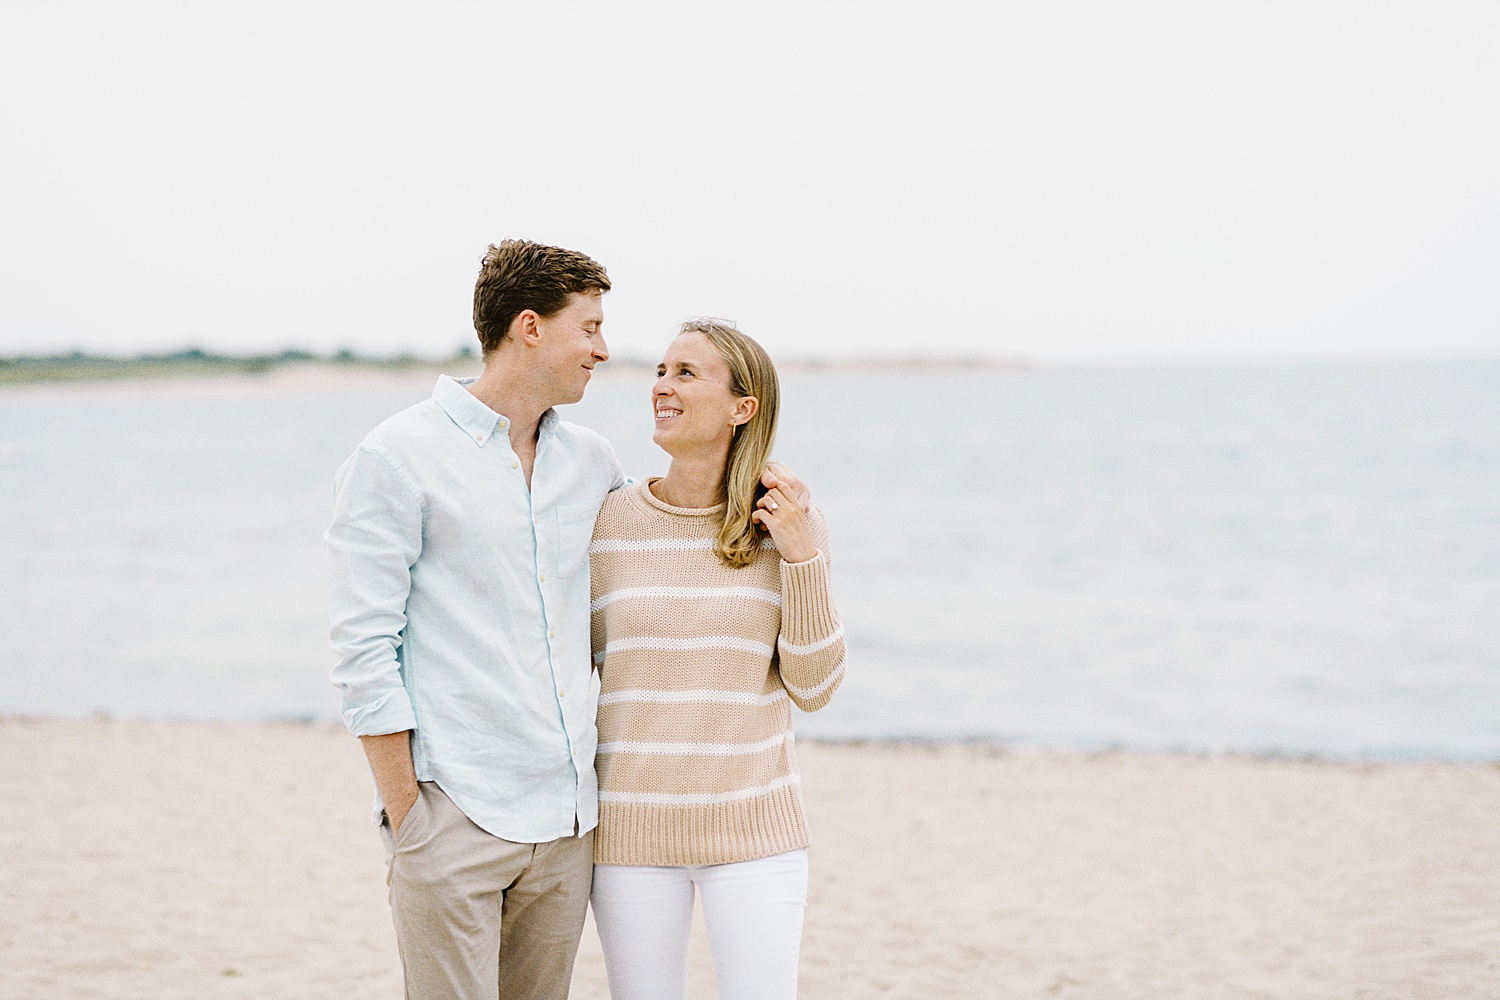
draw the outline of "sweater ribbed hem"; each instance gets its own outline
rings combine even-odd
[[[691,806],[601,802],[594,847],[596,864],[669,866],[723,864],[768,857],[809,846],[809,836],[798,787],[791,785],[775,790],[750,802],[733,802],[704,806]]]

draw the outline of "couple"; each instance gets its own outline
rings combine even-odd
[[[672,457],[668,475],[639,485],[627,479],[606,440],[558,418],[552,407],[581,400],[593,367],[609,358],[602,331],[606,270],[582,253],[519,240],[489,247],[475,289],[474,318],[485,369],[471,381],[440,377],[431,399],[393,416],[371,432],[337,473],[329,544],[333,642],[346,724],[363,744],[375,782],[393,914],[409,998],[565,998],[590,894],[615,1000],[684,998],[694,889],[701,893],[722,998],[794,998],[807,879],[807,835],[790,724],[790,702],[810,711],[825,706],[843,675],[843,633],[829,593],[826,528],[798,479],[769,459],[779,410],[776,372],[761,346],[725,322],[690,321],[669,345],[653,389],[654,441]]]

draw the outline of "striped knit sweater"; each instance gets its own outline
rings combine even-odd
[[[741,569],[726,568],[712,552],[724,508],[680,509],[657,500],[646,484],[633,484],[612,493],[600,511],[591,548],[593,649],[601,674],[598,720],[599,823],[595,841],[595,863],[630,865],[699,865],[751,860],[808,846],[808,836],[791,728],[790,702],[809,712],[826,706],[844,673],[844,632],[830,597],[826,524],[816,508],[807,515],[817,557],[798,564],[784,563],[768,538],[755,562]]]

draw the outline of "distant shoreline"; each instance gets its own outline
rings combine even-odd
[[[324,356],[294,349],[274,354],[226,354],[190,349],[171,353],[116,356],[75,352],[57,355],[25,355],[0,357],[0,386],[30,384],[232,376],[263,376],[290,371],[326,373],[430,374],[471,371],[479,366],[479,357],[469,348],[446,358],[427,358],[406,354],[390,357],[361,355],[347,350]],[[973,357],[912,357],[863,359],[790,359],[777,365],[783,372],[909,372],[965,370],[1022,371],[1033,367],[1022,361]],[[608,362],[608,371],[652,371],[655,363],[639,358],[617,358]]]
[[[222,354],[193,348],[169,353],[116,356],[76,352],[60,355],[35,355],[0,357],[0,385],[11,384],[233,375],[265,375],[291,368],[360,371],[405,372],[478,364],[473,352],[466,350],[445,359],[426,359],[411,355],[388,357],[367,356],[344,350],[327,356],[291,349],[275,354]]]
[[[122,356],[83,353],[0,356],[0,391],[13,387],[63,388],[72,383],[169,384],[209,378],[220,384],[239,383],[274,388],[286,385],[408,382],[429,379],[441,373],[459,376],[476,374],[481,364],[477,353],[467,348],[447,357],[361,355],[348,350],[321,355],[295,349],[273,354],[226,354],[191,349],[169,353]],[[967,356],[845,357],[782,357],[776,363],[782,374],[945,374],[1062,372],[1128,368],[1170,370],[1201,367],[1343,365],[1415,365],[1456,362],[1492,365],[1500,361],[1500,354],[1374,357],[1135,359],[1041,362],[1028,359]],[[598,372],[604,376],[651,374],[657,362],[648,358],[615,356]]]

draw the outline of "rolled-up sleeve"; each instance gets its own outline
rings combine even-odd
[[[398,652],[406,622],[406,608],[411,586],[411,570],[422,549],[422,504],[420,494],[385,456],[367,447],[361,447],[342,465],[335,479],[333,521],[327,532],[332,645],[337,657],[331,680],[341,692],[344,723],[355,736],[382,735],[416,728],[417,720],[399,669]]]

